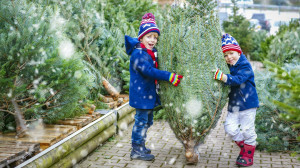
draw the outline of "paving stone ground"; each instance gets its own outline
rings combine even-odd
[[[185,165],[184,148],[180,142],[176,138],[168,123],[164,121],[155,121],[153,126],[148,130],[146,146],[152,150],[152,154],[156,156],[154,161],[146,161],[130,160],[131,143],[131,130],[133,126],[133,123],[128,126],[127,130],[121,132],[110,141],[104,144],[93,152],[85,159],[75,166],[77,168],[121,168],[125,167],[134,168],[156,168],[160,167],[167,168],[230,168],[238,167],[234,164],[239,151],[239,146],[238,148],[229,137],[225,135],[225,132],[223,127],[223,123],[227,114],[226,110],[223,110],[222,115],[217,125],[210,133],[203,144],[199,146],[200,159],[197,165]],[[271,153],[256,151],[254,157],[254,164],[251,168],[300,168],[300,162],[294,157],[289,156],[287,153]]]

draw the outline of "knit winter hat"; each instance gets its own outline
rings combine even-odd
[[[241,54],[242,52],[242,51],[237,41],[230,35],[226,33],[226,35],[225,33],[222,37],[222,50],[224,54],[227,50],[228,51],[232,50],[237,52]]]
[[[160,32],[157,26],[156,25],[155,18],[153,14],[151,13],[146,13],[142,18],[142,19],[139,30],[138,36],[138,40],[139,40],[145,35],[150,32],[154,32],[158,33],[159,36],[160,34]]]

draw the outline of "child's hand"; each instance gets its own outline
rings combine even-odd
[[[180,79],[184,78],[183,77],[182,75],[176,75],[175,73],[171,73],[169,79],[169,80],[174,86],[178,86],[179,82],[180,84]]]
[[[227,75],[223,74],[223,72],[219,69],[215,70],[211,70],[214,72],[214,79],[223,81],[224,82],[228,81],[227,80]]]

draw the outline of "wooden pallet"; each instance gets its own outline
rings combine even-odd
[[[123,104],[124,104],[129,101],[129,95],[125,94],[122,94],[118,97],[123,98]]]
[[[29,142],[34,143],[39,143],[40,145],[41,150],[43,150],[54,144],[59,141],[76,131],[78,129],[74,126],[68,125],[46,125],[42,128],[36,129],[30,129],[25,137],[20,138],[16,138],[16,133],[3,133],[0,137],[0,141],[13,141],[25,143]]]
[[[79,117],[67,119],[61,120],[60,120],[56,123],[63,125],[69,125],[76,126],[77,130],[78,130],[90,123],[97,119],[101,117],[101,114],[99,113],[94,113],[92,114],[87,114]]]
[[[21,163],[27,159],[38,153],[40,151],[40,147],[39,143],[22,142],[16,141],[0,141],[0,167],[5,167],[5,166],[9,167],[13,167]]]

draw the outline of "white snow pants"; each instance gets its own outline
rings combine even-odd
[[[256,145],[256,141],[257,135],[255,131],[255,123],[256,109],[258,108],[252,108],[247,110],[236,112],[228,112],[225,123],[224,124],[225,132],[235,141],[243,141],[244,139],[244,143],[250,145],[254,146]]]

